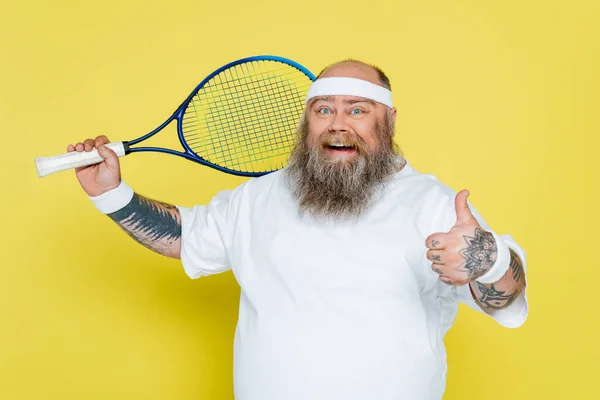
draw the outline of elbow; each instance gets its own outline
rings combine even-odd
[[[181,238],[178,238],[178,239],[174,241],[167,246],[166,247],[162,253],[164,255],[170,258],[179,259],[181,259]]]
[[[524,325],[528,317],[528,303],[524,289],[514,302],[507,307],[496,311],[491,316],[503,327],[514,329],[519,328]]]

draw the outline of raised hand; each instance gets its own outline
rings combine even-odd
[[[106,136],[99,136],[94,139],[87,139],[82,143],[80,142],[75,145],[69,144],[67,148],[67,152],[79,151],[92,151],[95,147],[99,154],[104,158],[103,162],[87,166],[76,168],[75,172],[81,186],[88,195],[94,197],[111,190],[119,186],[121,180],[121,176],[119,159],[114,151],[104,145],[110,142]]]
[[[456,222],[449,232],[432,234],[426,239],[427,257],[432,263],[432,269],[439,274],[442,282],[452,285],[463,285],[471,282],[483,275],[494,265],[497,255],[497,248],[495,240],[492,234],[483,230],[469,209],[467,201],[469,193],[466,189],[457,194],[455,200]]]

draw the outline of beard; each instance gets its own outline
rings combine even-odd
[[[308,122],[303,114],[297,131],[298,141],[292,151],[288,164],[286,177],[293,196],[298,203],[300,212],[308,212],[314,218],[321,220],[340,220],[357,218],[370,208],[376,197],[389,178],[403,166],[403,158],[399,149],[393,140],[394,130],[394,123],[390,114],[386,112],[386,117],[375,125],[373,133],[377,140],[376,150],[368,151],[363,139],[354,133],[324,132],[312,146],[308,142]],[[340,143],[346,146],[351,146],[357,154],[351,159],[336,159],[326,155],[331,143]]]

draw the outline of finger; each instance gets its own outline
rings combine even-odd
[[[438,264],[443,265],[444,263],[442,259],[442,252],[438,250],[430,250],[428,251],[427,252],[427,259],[428,259],[433,262]]]
[[[431,269],[439,275],[443,275],[444,273],[442,267],[443,269],[443,265],[435,263],[433,263]]]
[[[107,147],[103,144],[101,144],[98,148],[98,153],[102,156],[106,163],[108,167],[112,170],[117,170],[119,167],[119,163],[117,154],[111,149]]]
[[[442,282],[448,285],[452,285],[453,284],[451,279],[447,277],[441,276],[440,275],[439,280]]]
[[[467,283],[471,280],[463,273],[457,273],[451,268],[447,264],[442,266],[437,266],[444,274],[440,274],[440,281],[443,277],[443,279],[449,282],[449,284],[456,286],[461,286]]]
[[[97,136],[95,140],[95,146],[96,148],[100,146],[102,144],[104,144],[111,143],[105,135],[99,135],[101,136]]]
[[[474,218],[471,212],[468,204],[467,199],[470,194],[468,190],[462,190],[456,195],[455,200],[455,206],[457,218],[457,223],[467,223],[471,222]]]
[[[436,233],[427,237],[426,242],[426,247],[430,249],[444,249],[445,245],[444,233]]]
[[[84,144],[84,150],[88,152],[92,150],[93,149],[95,145],[95,141],[92,139],[88,139],[86,140],[85,140],[83,144]]]
[[[67,152],[71,152],[75,150],[75,147],[71,144],[70,143],[67,147]]]
[[[463,286],[469,283],[469,282],[463,279],[459,279],[450,277],[443,275],[439,277],[440,281],[449,285],[456,286]]]
[[[79,152],[83,151],[84,149],[83,143],[79,142],[75,145],[75,150]]]

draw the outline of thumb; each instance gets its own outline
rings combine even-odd
[[[105,144],[100,144],[97,148],[99,154],[104,160],[106,164],[109,169],[114,171],[119,169],[119,162],[117,154],[111,149],[105,146]]]
[[[455,202],[455,206],[457,218],[457,224],[462,223],[466,223],[470,222],[475,218],[471,212],[468,204],[467,199],[470,194],[468,190],[462,190],[456,195]]]

